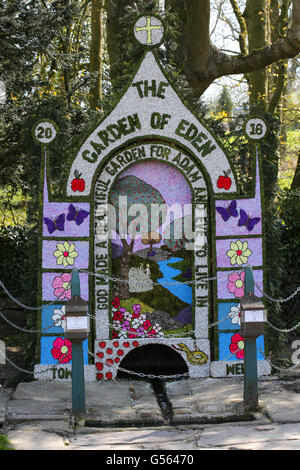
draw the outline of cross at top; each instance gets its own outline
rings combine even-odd
[[[136,38],[141,44],[151,46],[159,44],[161,41],[163,36],[164,28],[161,21],[157,17],[151,16],[143,16],[136,22],[134,30]],[[147,37],[145,36],[145,32],[147,33]]]

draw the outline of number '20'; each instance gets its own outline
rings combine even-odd
[[[52,129],[49,127],[43,128],[45,127],[39,126],[37,129],[37,138],[40,139],[46,138],[49,139],[52,137]]]

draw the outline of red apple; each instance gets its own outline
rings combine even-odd
[[[229,177],[225,172],[223,177],[223,175],[218,178],[217,182],[217,186],[220,190],[221,189],[229,190],[231,186],[232,182],[230,177]]]
[[[81,174],[79,174],[78,170],[75,170],[74,174],[75,178],[72,180],[71,185],[72,189],[75,193],[75,191],[83,192],[85,188],[85,183],[84,179],[81,178]]]

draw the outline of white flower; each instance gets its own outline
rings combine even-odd
[[[162,328],[158,325],[160,324],[154,324],[153,327],[153,329],[156,333],[156,337],[163,337],[164,335],[163,331],[162,333]]]
[[[126,311],[125,313],[124,311],[124,319],[130,321],[131,321],[132,317],[132,314],[130,312]]]
[[[113,323],[113,328],[117,330],[121,328],[121,324],[119,320],[114,320]]]
[[[161,329],[162,328],[158,325],[160,324],[154,324],[153,326],[153,330],[157,332],[158,333]]]
[[[137,328],[139,327],[140,323],[139,319],[134,319],[131,324],[132,328],[138,329]]]
[[[63,318],[65,314],[65,306],[62,306],[61,309],[54,309],[52,317],[53,323],[54,321],[54,326],[58,327],[62,327],[64,330],[65,321]]]
[[[240,304],[239,304],[236,306],[231,307],[230,312],[228,315],[228,316],[231,320],[232,325],[233,324],[238,324],[240,327]]]
[[[164,333],[161,331],[159,331],[156,336],[159,337],[164,337]]]
[[[118,337],[121,339],[126,339],[127,337],[127,331],[123,330],[122,329],[119,333]]]

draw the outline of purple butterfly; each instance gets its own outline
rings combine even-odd
[[[81,225],[86,217],[90,214],[86,211],[82,209],[78,209],[72,204],[71,203],[68,209],[69,209],[69,211],[67,215],[67,220],[70,221],[75,221],[76,225]]]
[[[246,212],[244,210],[240,209],[240,218],[238,222],[238,226],[246,226],[246,227],[248,231],[252,231],[254,227],[260,220],[260,218],[258,217],[250,218]]]
[[[237,217],[238,215],[237,206],[237,202],[238,201],[234,200],[226,207],[216,207],[216,211],[223,217],[221,218],[225,221],[228,221],[230,217]]]
[[[61,214],[54,220],[47,217],[43,218],[45,225],[46,223],[48,231],[51,235],[55,230],[64,231],[65,219],[65,214]]]

